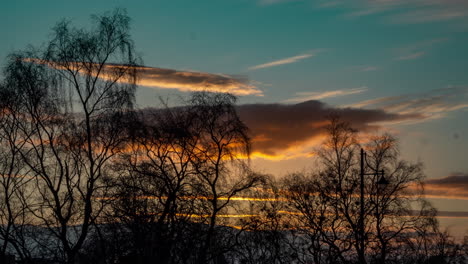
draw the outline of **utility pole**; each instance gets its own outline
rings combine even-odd
[[[360,213],[358,225],[359,232],[358,235],[359,241],[357,241],[358,245],[358,258],[360,264],[366,264],[365,251],[365,233],[364,220],[365,216],[364,199],[364,175],[372,175],[377,176],[381,175],[379,180],[376,182],[377,188],[377,194],[380,188],[384,188],[390,183],[384,176],[384,170],[378,170],[378,168],[375,168],[373,173],[365,173],[365,167],[367,163],[366,154],[361,147],[360,156]]]
[[[364,177],[365,172],[364,163],[364,156],[365,154],[363,149],[361,147],[360,158],[361,158],[360,163],[360,207],[359,228],[359,247],[358,245],[359,250],[358,253],[359,263],[364,264],[366,263],[364,245],[365,247],[364,230]]]

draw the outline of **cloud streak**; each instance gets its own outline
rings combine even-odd
[[[374,71],[378,70],[378,67],[374,66],[367,66],[369,67],[365,67],[361,68],[361,71],[364,72]]]
[[[291,57],[286,58],[257,65],[249,67],[248,69],[252,71],[252,70],[256,70],[261,69],[273,67],[288,64],[295,63],[308,58],[315,56],[315,54],[313,53],[305,53],[307,54],[302,54]]]
[[[468,108],[468,87],[460,86],[450,86],[445,88],[432,90],[428,92],[419,94],[408,94],[404,95],[378,98],[362,101],[345,107],[365,108],[368,107],[381,109],[389,113],[393,113],[405,115],[417,115],[422,118],[418,120],[413,120],[410,122],[419,122],[423,120],[434,119],[444,117],[447,113],[463,109]]]
[[[246,78],[229,75],[200,72],[182,71],[151,67],[140,67],[137,69],[138,79],[138,84],[143,86],[164,88],[169,89],[176,89],[182,91],[198,91],[221,92],[226,92],[241,96],[250,95],[255,95],[259,96],[263,94],[257,87],[249,83],[249,82]]]
[[[348,11],[346,17],[358,17],[369,16],[379,14],[389,23],[406,24],[435,23],[433,22],[449,22],[466,23],[468,19],[468,2],[464,0],[357,0],[355,1],[337,0],[331,5],[327,5],[331,8],[337,7],[342,9],[346,7]],[[323,8],[324,4],[318,6]],[[279,3],[279,1],[274,2]]]
[[[468,174],[459,173],[455,173],[446,177],[426,180],[425,187],[425,192],[427,197],[433,198],[456,199],[464,199],[468,200]]]
[[[185,92],[201,91],[230,93],[241,96],[252,95],[261,96],[262,92],[245,77],[221,74],[190,71],[181,71],[170,69],[142,66],[134,66],[130,68],[136,70],[137,78],[137,85],[148,87],[154,87],[166,89],[174,89]],[[113,80],[115,71],[129,69],[129,65],[109,64],[105,64],[98,77],[104,80]],[[64,68],[57,63],[31,58],[24,60],[34,63],[43,64],[53,68],[60,70]],[[82,74],[87,74],[86,70],[81,70],[78,63],[76,63],[76,70]],[[118,82],[127,83],[132,81],[122,77]]]
[[[458,10],[456,6],[445,6],[439,5],[440,9],[438,8],[425,8],[413,9],[403,13],[397,14],[389,18],[390,21],[397,24],[405,23],[408,24],[418,24],[434,22],[443,22],[457,20],[465,20],[468,16],[468,11],[465,6]]]
[[[425,55],[427,53],[423,52],[415,52],[413,53],[401,56],[395,59],[398,60],[414,60],[419,58]]]
[[[360,88],[347,89],[343,90],[339,90],[320,92],[300,92],[295,94],[295,97],[286,100],[283,102],[302,102],[312,100],[320,100],[322,99],[336,97],[350,95],[361,93],[366,91],[369,89],[366,87],[358,87]]]
[[[444,42],[448,41],[448,39],[444,38],[439,38],[435,39],[431,39],[414,43],[413,44],[402,47],[395,50],[399,55],[394,59],[397,60],[403,61],[408,60],[413,60],[418,59],[428,54],[431,49],[435,46]]]

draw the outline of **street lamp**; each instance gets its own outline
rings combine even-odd
[[[384,176],[384,170],[381,170],[381,176],[377,182],[376,182],[378,189],[378,190],[382,190],[386,188],[390,183]]]
[[[365,242],[364,229],[364,176],[369,175],[380,176],[379,180],[376,182],[378,191],[385,189],[389,182],[384,176],[384,170],[379,170],[381,171],[376,170],[372,173],[365,173],[365,162],[367,165],[367,161],[365,159],[366,154],[362,148],[361,153],[360,184],[360,207],[359,230],[359,238],[360,242],[359,247],[360,249],[358,253],[359,261],[362,264],[366,264],[365,255],[365,251],[364,246]]]

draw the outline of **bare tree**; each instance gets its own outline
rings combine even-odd
[[[198,139],[194,134],[193,118],[187,108],[178,108],[172,109],[167,107],[163,109],[152,109],[143,110],[140,116],[140,122],[136,123],[131,142],[127,150],[115,161],[118,174],[113,176],[115,186],[113,195],[116,199],[112,203],[109,214],[115,219],[122,223],[131,236],[134,245],[131,254],[152,259],[157,258],[161,263],[174,262],[177,255],[173,250],[178,247],[174,245],[180,238],[191,216],[196,213],[194,203],[197,195],[190,186],[190,182],[195,175],[195,171],[191,163],[195,154],[194,148]]]
[[[330,206],[330,197],[333,193],[320,189],[326,187],[323,182],[314,175],[293,174],[287,177],[284,182],[285,195],[288,200],[288,207],[291,212],[290,219],[290,223],[297,232],[296,235],[301,236],[305,241],[300,248],[304,255],[309,256],[313,259],[313,263],[347,263],[346,254],[351,251],[352,245],[350,236],[353,234],[348,233],[346,220],[342,218],[342,214],[336,209]]]
[[[467,238],[465,237],[464,241],[455,242],[455,239],[448,234],[448,230],[440,230],[438,223],[435,219],[429,219],[424,226],[419,227],[415,233],[410,236],[407,236],[404,242],[405,247],[401,247],[397,253],[400,257],[401,263],[450,263],[457,264],[466,263],[468,256],[466,250],[466,242]]]
[[[373,258],[380,263],[385,263],[391,259],[395,260],[405,237],[415,233],[417,229],[434,216],[433,209],[422,197],[422,182],[424,178],[421,164],[414,164],[400,160],[396,140],[388,134],[368,138],[367,143],[359,143],[357,131],[334,115],[327,127],[327,137],[322,148],[317,151],[320,168],[318,172],[309,176],[297,176],[286,182],[287,197],[292,208],[298,212],[297,216],[310,237],[310,247],[314,249],[314,263],[332,263],[338,261],[344,263],[358,261],[362,263]],[[364,195],[364,213],[360,212],[360,175],[361,171],[358,152],[359,148],[365,148],[369,154],[365,160]],[[385,171],[385,177],[389,183],[384,189],[378,186],[381,175],[377,171]],[[364,243],[360,244],[361,238],[360,220],[364,225],[363,235]]]
[[[95,28],[89,31],[70,27],[69,22],[61,22],[54,28],[52,40],[48,44],[45,52],[27,52],[12,55],[6,73],[7,85],[18,92],[22,106],[21,115],[23,119],[22,131],[24,144],[21,153],[24,162],[31,171],[30,175],[34,178],[34,184],[29,191],[34,191],[36,203],[28,205],[36,220],[36,224],[44,226],[48,229],[52,237],[59,241],[59,248],[51,249],[58,258],[70,263],[74,261],[101,209],[95,201],[102,188],[101,179],[108,171],[109,160],[122,150],[124,142],[120,132],[121,124],[128,110],[132,107],[135,87],[135,67],[137,61],[134,56],[133,45],[129,35],[129,17],[121,10],[117,10],[112,13],[94,17]],[[117,64],[110,68],[111,63]]]
[[[223,210],[227,210],[232,197],[254,186],[260,181],[260,176],[250,172],[245,160],[250,155],[250,141],[247,128],[239,118],[235,108],[235,97],[229,94],[212,93],[195,93],[189,106],[194,114],[196,131],[198,140],[195,147],[195,154],[192,163],[198,175],[192,184],[199,196],[207,198],[199,200],[202,211],[207,217],[202,219],[208,226],[199,257],[199,263],[205,263],[215,256],[223,253],[223,249],[214,247],[216,233],[216,226],[220,224],[218,216]]]
[[[26,205],[28,196],[26,191],[26,187],[31,178],[28,174],[28,170],[24,168],[20,153],[21,148],[25,145],[21,140],[21,137],[18,113],[19,104],[15,92],[4,86],[0,86],[0,192],[1,197],[0,210],[0,259],[6,262],[5,255],[15,253],[21,260],[26,261],[30,258],[30,249],[27,245],[27,227],[30,223]]]
[[[278,188],[278,183],[270,176],[264,176],[264,181],[256,187],[245,193],[249,197],[249,201],[244,201],[239,206],[239,210],[248,217],[242,218],[237,225],[239,230],[236,235],[236,245],[233,259],[237,259],[242,263],[293,263],[299,258],[300,252],[297,247],[298,237],[298,230],[292,228],[291,219],[286,205],[284,202],[284,190]]]
[[[161,263],[184,263],[189,260],[206,263],[223,257],[226,252],[233,249],[235,242],[232,232],[222,226],[229,224],[219,219],[221,213],[228,214],[233,211],[231,198],[247,190],[259,182],[262,177],[251,173],[245,160],[249,154],[249,139],[247,135],[247,129],[238,118],[234,104],[235,97],[225,94],[195,93],[187,106],[158,109],[145,109],[140,112],[140,121],[135,125],[127,149],[115,161],[116,174],[110,182],[114,186],[109,211],[109,216],[120,223],[122,228],[119,232],[127,232],[131,243],[128,255],[132,255],[142,263],[155,258],[159,259]]]
[[[368,165],[372,171],[378,171],[383,170],[389,183],[384,189],[380,188],[376,184],[381,176],[377,175],[370,177],[367,190],[369,207],[371,212],[368,222],[368,230],[367,237],[371,247],[377,250],[376,255],[378,262],[385,263],[389,257],[395,259],[401,246],[397,242],[399,238],[415,231],[426,222],[435,216],[433,214],[433,209],[427,201],[423,199],[423,184],[424,176],[421,163],[412,163],[399,159],[398,145],[396,139],[392,136],[387,134],[370,137],[370,142],[366,145]]]

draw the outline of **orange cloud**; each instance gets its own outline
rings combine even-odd
[[[303,54],[278,60],[258,65],[252,66],[247,69],[252,70],[256,70],[260,69],[273,67],[281,65],[295,63],[302,60],[312,57],[316,54],[313,53],[305,53],[307,54]]]
[[[297,104],[251,104],[238,106],[237,110],[241,119],[251,131],[253,156],[273,160],[293,158],[300,156],[309,156],[314,154],[310,151],[320,143],[325,134],[324,127],[327,123],[325,118],[331,114],[337,114],[341,116],[343,120],[348,122],[354,127],[364,131],[374,128],[381,122],[392,122],[419,119],[420,115],[389,113],[383,110],[370,109],[340,108],[335,108],[318,101],[313,100]]]
[[[229,93],[241,96],[250,95],[263,96],[262,92],[254,85],[249,82],[246,78],[237,76],[190,71],[181,71],[170,69],[142,66],[133,66],[114,64],[105,64],[98,75],[97,70],[91,73],[104,80],[114,80],[115,76],[114,72],[130,68],[136,70],[137,78],[137,84],[143,86],[150,87],[154,87],[166,89],[176,89],[180,91],[197,91],[220,92]],[[46,65],[52,68],[63,70],[64,67],[55,62],[42,60],[33,58],[28,58],[24,60],[26,61]],[[80,67],[79,62],[74,65],[72,61],[72,67],[82,74],[89,74],[89,72]],[[132,81],[127,78],[121,78],[117,81],[125,83]]]
[[[286,100],[283,102],[302,102],[312,100],[320,100],[326,98],[331,98],[336,97],[356,94],[364,92],[368,90],[368,88],[364,86],[362,87],[357,88],[342,90],[338,90],[319,92],[300,92],[295,94],[295,97]]]
[[[457,174],[453,174],[446,177],[435,179],[430,179],[426,181],[425,188],[426,197],[430,198],[449,199],[459,199],[468,200],[468,175],[459,173]]]

